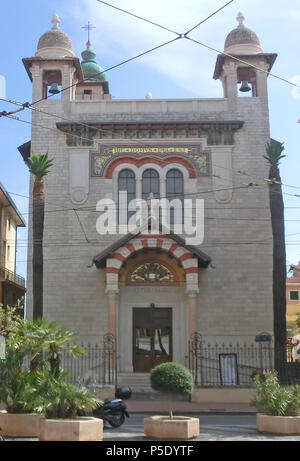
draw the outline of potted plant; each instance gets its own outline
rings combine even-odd
[[[150,377],[151,387],[155,390],[168,396],[168,399],[175,398],[179,395],[191,395],[194,387],[193,377],[189,370],[181,364],[174,362],[167,362],[159,365],[151,370]],[[162,439],[181,439],[186,440],[198,436],[200,432],[200,426],[199,419],[190,417],[180,416],[174,416],[170,405],[170,409],[169,416],[155,416],[144,419],[144,432],[146,436]]]
[[[24,364],[27,356],[27,349],[20,347],[20,340],[19,333],[24,321],[17,313],[17,308],[13,308],[0,306],[0,333],[5,339],[5,354],[4,358],[0,360],[0,400],[5,406],[5,410],[0,412],[0,425],[3,435],[15,437],[36,437],[38,433],[39,423],[41,416],[37,410],[35,396],[35,387],[34,389],[35,376],[34,372],[25,368]]]
[[[266,371],[261,375],[254,376],[255,395],[250,404],[255,407],[258,411],[256,418],[258,432],[282,435],[291,435],[300,434],[300,385],[288,386],[280,386],[277,372],[273,371]]]
[[[99,418],[78,416],[78,410],[82,407],[96,408],[103,403],[98,399],[87,389],[83,387],[78,387],[66,381],[65,378],[67,373],[62,371],[54,376],[49,367],[45,367],[43,371],[38,374],[37,397],[40,409],[46,415],[40,422],[39,440],[50,441],[101,441],[103,438],[103,421]]]

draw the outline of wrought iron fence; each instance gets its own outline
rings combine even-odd
[[[200,333],[196,333],[190,338],[189,345],[188,365],[194,377],[195,386],[249,386],[253,384],[253,374],[261,372],[265,370],[274,370],[275,366],[275,352],[273,343],[270,341],[263,341],[251,344],[213,344],[205,342]],[[287,359],[280,364],[278,371],[283,384],[291,384],[300,383],[300,362],[295,362],[292,357],[292,346],[287,344],[282,351]]]
[[[77,358],[73,358],[68,349],[63,350],[61,357],[61,368],[69,372],[67,379],[75,384],[83,384],[93,386],[114,386],[116,383],[116,343],[113,335],[105,335],[102,343],[93,345],[82,345],[86,352],[85,354]]]

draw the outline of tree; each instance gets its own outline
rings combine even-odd
[[[194,381],[192,373],[185,367],[179,363],[175,362],[166,362],[156,366],[151,370],[150,377],[151,388],[168,396],[173,398],[179,395],[183,395],[187,396],[193,393],[194,385]],[[173,419],[173,413],[170,407],[169,416],[170,414],[170,419]]]
[[[275,368],[278,370],[280,379],[285,379],[282,372],[286,361],[286,288],[286,259],[285,242],[284,219],[284,208],[279,167],[280,160],[286,156],[282,154],[284,148],[283,144],[272,139],[266,143],[266,156],[263,157],[270,163],[269,178],[269,196],[271,217],[273,240],[273,306],[274,328],[275,350]]]
[[[26,163],[30,171],[35,177],[33,192],[33,210],[32,217],[33,239],[33,257],[32,261],[33,265],[33,320],[43,316],[43,245],[44,223],[45,195],[43,179],[48,173],[53,164],[53,160],[49,159],[47,154],[36,153],[30,156],[26,162]]]

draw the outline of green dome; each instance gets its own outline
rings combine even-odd
[[[81,53],[82,59],[81,66],[84,74],[84,78],[85,80],[96,81],[106,81],[106,76],[104,70],[97,64],[96,59],[96,54],[90,49],[90,45],[89,42],[87,45],[87,49]]]

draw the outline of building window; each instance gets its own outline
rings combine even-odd
[[[171,272],[165,265],[155,262],[148,262],[141,265],[134,270],[130,277],[130,282],[146,282],[150,283],[165,282],[174,282],[174,276]]]
[[[145,200],[149,199],[150,193],[151,195],[153,194],[152,198],[159,198],[160,194],[160,182],[159,175],[157,171],[153,169],[149,169],[145,170],[142,176],[142,198]]]
[[[290,300],[299,300],[299,291],[290,291]]]
[[[183,176],[182,172],[176,169],[172,169],[168,171],[166,178],[166,197],[170,202],[174,199],[179,199],[181,202],[180,211],[179,209],[180,214],[178,214],[179,218],[179,222],[183,223],[183,215],[184,183]],[[170,210],[170,224],[174,224],[175,209],[172,207]]]
[[[131,200],[137,199],[136,198],[136,180],[135,175],[133,171],[129,169],[124,169],[119,173],[118,180],[118,199],[119,197],[119,193],[124,191],[127,192],[127,207]],[[126,209],[127,223],[131,215],[135,213],[134,211],[130,212],[129,213]],[[119,218],[123,211],[124,210],[119,210]],[[120,203],[119,201],[119,205],[120,207]]]

